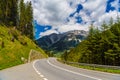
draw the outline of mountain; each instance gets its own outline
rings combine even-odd
[[[74,47],[83,40],[87,37],[88,33],[87,31],[81,30],[72,30],[74,31],[70,31],[60,34],[53,33],[53,34],[42,37],[37,40],[36,41],[39,46],[45,50],[61,52],[65,50],[69,50],[69,49]]]
[[[21,35],[21,33],[17,30],[15,28],[3,26],[0,26],[0,70],[3,69],[17,65],[22,64],[25,62],[20,59],[23,58],[27,60],[28,62],[29,53],[31,50],[32,49],[33,49],[40,52],[42,56],[43,55],[45,58],[46,56],[46,55],[44,51],[39,47],[30,39],[27,37],[23,35]]]

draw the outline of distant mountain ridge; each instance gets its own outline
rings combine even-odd
[[[87,37],[88,33],[87,31],[81,30],[72,30],[74,31],[69,31],[61,34],[57,34],[55,33],[42,37],[37,40],[36,40],[38,45],[45,50],[54,51],[61,51],[59,52],[66,50],[67,50],[74,47]]]

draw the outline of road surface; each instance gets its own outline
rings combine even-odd
[[[35,61],[33,64],[33,66],[36,72],[41,75],[42,74],[45,78],[45,80],[120,80],[120,75],[118,74],[107,73],[103,72],[88,70],[77,68],[63,64],[59,62],[54,58],[47,58],[49,59],[44,59]]]
[[[6,69],[0,71],[0,80],[45,80],[37,74],[34,69],[32,63],[28,63],[26,64],[21,65]]]
[[[78,68],[63,64],[59,62],[54,58],[47,58],[49,59],[45,59],[37,60],[31,63],[25,64],[18,66],[7,69],[0,71],[0,80],[120,80],[120,76],[119,74],[115,74],[102,72],[90,70],[86,70],[84,69]]]

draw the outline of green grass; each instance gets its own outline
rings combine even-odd
[[[17,65],[25,63],[21,60],[21,57],[25,57],[23,58],[28,59],[29,53],[31,49],[37,50],[38,51],[44,55],[46,57],[47,57],[43,50],[36,45],[33,41],[25,36],[22,36],[19,31],[18,31],[13,28],[8,28],[5,26],[0,26],[0,70],[3,69]],[[14,41],[12,41],[12,39],[14,36]]]
[[[119,70],[115,69],[108,68],[96,67],[89,66],[77,65],[70,64],[68,65],[74,66],[80,68],[86,69],[99,71],[112,73],[120,74],[120,68]]]
[[[107,68],[97,67],[87,66],[74,64],[68,64],[68,65],[76,67],[90,70],[94,70],[99,71],[111,73],[120,74],[120,69],[115,69]],[[59,60],[57,61],[64,63],[60,58],[56,60]]]

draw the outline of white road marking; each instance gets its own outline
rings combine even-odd
[[[45,80],[49,80],[47,78],[43,78]]]
[[[61,70],[62,70],[75,74],[86,77],[97,80],[103,80],[101,79],[87,75],[83,74],[77,72],[71,71],[67,69],[62,68],[58,66],[52,64],[52,62],[51,64],[49,60],[47,60],[47,63],[52,66]]]
[[[48,79],[44,77],[45,76],[41,74],[35,67],[35,63],[40,60],[37,60],[33,62],[33,67],[35,71],[39,76],[40,74],[40,78],[41,76],[44,80],[48,80]]]
[[[35,63],[39,60],[37,60],[33,62],[33,66],[34,70],[38,73],[36,74],[41,74],[35,67]]]
[[[39,75],[43,78],[45,76],[41,75]]]

